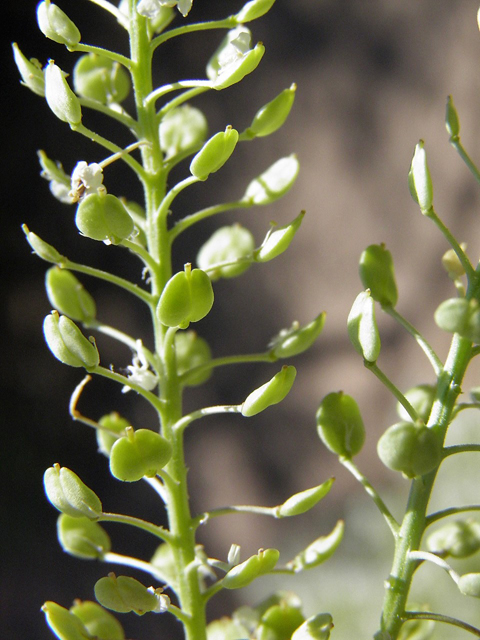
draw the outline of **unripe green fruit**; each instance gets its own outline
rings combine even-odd
[[[97,640],[125,640],[125,635],[122,626],[116,618],[97,603],[90,601],[76,601],[74,605],[70,608],[71,613],[78,617],[85,626],[90,634]]]
[[[37,59],[27,59],[18,46],[16,42],[12,44],[15,63],[22,78],[22,84],[23,84],[36,94],[43,97],[45,94],[45,85],[44,74],[40,64]]]
[[[48,625],[60,640],[91,640],[92,637],[85,626],[78,617],[68,610],[52,601],[46,601],[41,610],[45,613],[46,621]]]
[[[86,517],[91,520],[96,520],[102,513],[102,505],[100,500],[96,494],[88,487],[87,487],[75,473],[69,469],[56,464],[45,471],[44,478],[44,486],[47,497],[53,506],[63,513],[74,518]]]
[[[130,91],[130,82],[129,75],[120,64],[108,58],[94,53],[90,53],[80,57],[75,66],[73,72],[73,82],[75,90],[80,96],[98,101],[103,104],[114,103],[120,103],[127,97]]]
[[[480,598],[480,573],[469,573],[461,576],[458,582],[458,587],[460,591],[463,595],[467,595],[473,597]]]
[[[395,307],[398,299],[398,293],[395,278],[394,267],[391,253],[386,249],[384,244],[379,245],[371,245],[365,249],[361,255],[359,265],[360,278],[365,289],[369,289],[372,298],[383,306],[390,306]]]
[[[26,236],[27,241],[35,253],[37,255],[44,260],[53,263],[60,263],[64,259],[58,251],[54,247],[43,240],[36,234],[29,231],[27,225],[23,225],[22,229]]]
[[[167,463],[171,457],[172,449],[170,444],[162,435],[147,429],[140,429],[136,431],[128,427],[126,437],[119,438],[113,445],[110,454],[110,470],[113,476],[120,480],[128,482],[134,482],[146,477],[154,477]]]
[[[66,316],[59,316],[58,312],[54,311],[45,318],[43,326],[45,339],[49,348],[55,357],[63,363],[75,367],[84,367],[88,370],[93,369],[99,365],[99,354],[94,342],[92,342],[86,338],[72,320]]]
[[[210,362],[212,358],[210,348],[207,342],[193,331],[182,332],[175,334],[175,343],[177,370],[177,375],[182,376],[192,369]],[[186,386],[195,386],[203,383],[210,378],[213,369],[206,369],[197,373],[191,375],[187,375],[183,381]]]
[[[272,571],[277,563],[280,555],[278,550],[274,549],[261,550],[254,556],[230,569],[223,579],[222,584],[224,588],[231,589],[243,588],[249,584],[258,577]]]
[[[197,322],[208,314],[213,304],[214,298],[213,289],[210,279],[206,273],[199,269],[191,269],[191,265],[186,263],[184,272],[178,272],[166,283],[157,307],[157,312],[159,319],[165,326],[187,328],[190,322]]]
[[[100,418],[99,425],[104,429],[97,429],[96,434],[99,451],[108,457],[109,457],[112,446],[118,439],[120,437],[126,435],[126,430],[130,425],[130,423],[116,412],[113,412]]]
[[[322,536],[318,538],[302,551],[294,557],[294,559],[287,563],[287,568],[291,569],[296,573],[306,569],[311,569],[323,563],[331,557],[339,545],[343,538],[344,530],[344,522],[339,520],[332,531],[326,536]]]
[[[453,557],[460,558],[470,557],[480,549],[480,523],[472,520],[457,520],[459,521],[450,522],[441,527],[429,536],[427,540],[427,546],[428,550],[434,553],[443,555],[447,554]]]
[[[50,60],[44,71],[45,77],[45,97],[48,105],[55,115],[61,120],[68,123],[72,126],[77,125],[81,122],[82,118],[81,106],[79,100],[66,81],[65,76],[62,70]]]
[[[365,429],[358,405],[352,397],[340,391],[328,394],[322,401],[317,411],[316,417],[318,434],[327,448],[337,455],[347,458],[351,458],[359,453],[363,446],[365,439]]]
[[[422,384],[409,389],[404,395],[405,397],[415,410],[419,418],[426,424],[428,421],[435,398],[436,394],[436,386],[427,384]],[[405,421],[411,421],[411,418],[401,403],[397,403],[397,412],[400,418]]]
[[[237,58],[237,60],[219,69],[219,72],[212,82],[212,88],[216,90],[221,90],[229,87],[241,81],[247,75],[254,71],[259,64],[265,52],[265,48],[262,43],[258,43],[255,47],[249,50]]]
[[[275,514],[276,517],[287,517],[299,515],[306,512],[312,508],[324,497],[328,494],[334,482],[334,477],[316,487],[305,490],[292,496],[276,509]]]
[[[452,280],[456,280],[465,274],[465,270],[457,254],[453,249],[448,249],[442,257],[442,265],[445,269]],[[467,248],[465,243],[461,243],[460,247],[461,247],[464,252]]]
[[[131,235],[134,229],[134,224],[131,218],[121,200],[110,194],[102,193],[92,193],[80,201],[77,209],[75,221],[77,227],[82,234],[87,237],[95,240],[102,241],[108,244],[117,244]]]
[[[57,520],[57,536],[60,544],[64,551],[76,557],[84,559],[102,559],[111,549],[111,544],[110,539],[106,531],[96,522],[91,520],[86,517],[73,517],[62,513]]]
[[[379,356],[381,345],[375,314],[375,303],[371,295],[369,290],[359,294],[355,300],[347,320],[347,328],[349,337],[354,347],[361,356],[368,362],[375,362]]]
[[[252,181],[248,186],[242,200],[251,204],[260,205],[265,205],[273,203],[287,193],[294,183],[298,175],[300,166],[296,154],[278,160],[264,172]]]
[[[400,472],[409,479],[426,474],[436,468],[440,462],[442,446],[437,434],[425,426],[418,426],[410,422],[401,422],[392,426],[383,434],[378,443],[377,450],[381,461],[390,469]]]
[[[459,133],[460,126],[457,112],[455,106],[453,102],[452,96],[448,95],[447,99],[445,119],[446,128],[451,138],[458,137]]]
[[[289,247],[301,224],[305,215],[305,211],[303,211],[290,223],[280,227],[272,226],[260,247],[253,253],[255,261],[260,262],[268,262],[284,252]]]
[[[95,318],[96,312],[96,305],[94,299],[86,290],[77,278],[69,271],[55,266],[49,269],[46,274],[46,287],[48,299],[54,308],[73,319],[82,322],[87,322]]]
[[[419,205],[422,213],[426,213],[431,209],[433,202],[433,188],[424,148],[424,142],[421,140],[416,146],[413,158],[409,177],[412,194]]]
[[[303,352],[310,348],[323,329],[327,313],[323,312],[308,325],[300,326],[297,321],[292,324],[291,328],[282,330],[272,341],[269,346],[271,347],[271,353],[278,358],[288,358]]]
[[[464,298],[454,298],[442,302],[435,312],[434,317],[435,321],[440,328],[451,333],[457,333],[463,337],[475,343],[480,343],[480,307],[478,301],[475,299],[468,300]]]
[[[95,585],[95,596],[99,603],[108,609],[121,613],[128,613],[132,611],[138,615],[142,615],[148,612],[157,610],[158,604],[158,599],[156,595],[134,578],[123,576],[116,577],[114,573],[110,573],[108,577],[104,577],[97,581]]]
[[[256,634],[257,640],[290,640],[293,632],[303,623],[305,619],[301,612],[298,608],[282,604],[277,604],[269,608],[262,616]]]
[[[227,125],[225,132],[219,132],[209,139],[194,157],[190,165],[190,172],[197,178],[202,181],[206,180],[210,174],[219,170],[227,161],[233,152],[238,141],[239,136],[238,131]]]
[[[200,269],[207,271],[211,280],[214,281],[220,278],[231,278],[239,276],[243,273],[251,266],[251,262],[247,261],[242,261],[242,259],[252,255],[255,248],[255,243],[254,238],[250,231],[238,224],[222,227],[215,232],[200,249],[197,258],[197,263]],[[227,262],[233,262],[239,260],[238,264],[233,264],[226,266],[214,266]]]
[[[167,112],[160,123],[159,130],[160,145],[164,153],[167,160],[172,157],[189,152],[195,152],[203,143],[207,135],[208,127],[206,118],[200,110],[187,104]]]
[[[251,393],[242,405],[241,413],[246,417],[254,416],[269,407],[282,401],[289,392],[294,382],[296,375],[296,367],[284,365],[281,370],[269,381]]]
[[[292,83],[291,87],[283,91],[271,101],[262,107],[255,115],[250,126],[246,131],[246,137],[250,138],[267,136],[278,130],[285,122],[292,108],[295,97],[296,85]]]
[[[37,8],[37,19],[39,27],[43,34],[48,38],[58,43],[63,44],[69,47],[73,47],[79,43],[81,39],[81,35],[78,29],[71,19],[69,19],[62,9],[47,0],[40,3]]]
[[[215,620],[209,623],[206,628],[207,634],[207,640],[231,640],[241,638],[249,638],[249,631],[241,622],[224,616],[221,619]]]
[[[291,640],[329,640],[330,636],[330,632],[333,627],[333,620],[331,615],[327,613],[321,613],[307,619],[301,626],[296,629],[291,638]]]
[[[239,23],[243,23],[251,21],[256,19],[262,16],[268,12],[274,4],[275,0],[251,0],[244,5],[244,6],[236,16],[236,18]]]

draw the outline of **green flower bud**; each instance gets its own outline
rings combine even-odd
[[[37,153],[42,170],[40,176],[50,182],[49,183],[50,190],[55,197],[62,202],[68,204],[72,204],[72,198],[69,194],[71,187],[71,176],[65,172],[61,163],[50,159],[43,150],[39,150]]]
[[[273,355],[278,358],[288,358],[303,352],[310,348],[322,331],[325,323],[326,313],[324,311],[310,323],[301,327],[298,322],[294,322],[289,329],[283,329],[272,341],[269,346]]]
[[[421,420],[426,424],[428,421],[435,398],[436,394],[436,386],[427,384],[422,384],[409,389],[404,395],[405,397],[415,410]],[[405,421],[411,421],[411,418],[401,403],[397,403],[397,412],[400,418]]]
[[[451,138],[458,138],[459,134],[460,126],[457,111],[453,102],[452,96],[449,95],[447,98],[446,109],[446,113],[445,122],[447,131]]]
[[[225,132],[220,132],[216,134],[208,140],[194,157],[190,165],[190,172],[197,178],[202,181],[206,180],[210,174],[219,170],[227,161],[232,154],[238,141],[238,131],[227,125]]]
[[[460,591],[463,595],[467,595],[473,597],[480,598],[480,573],[469,573],[461,576],[457,584]]]
[[[426,474],[436,468],[441,460],[442,445],[436,433],[426,426],[418,426],[410,422],[400,422],[388,428],[386,432],[381,436],[377,446],[378,457],[390,469],[401,472],[406,478],[412,478]]]
[[[470,556],[477,552],[480,548],[480,523],[473,520],[457,520],[446,524],[438,529],[427,538],[427,549],[433,553],[444,556],[447,555],[457,558],[465,558]]]
[[[237,621],[227,617],[222,617],[221,619],[212,621],[208,624],[206,629],[207,633],[207,640],[236,640],[240,638],[249,638],[249,632],[247,628]]]
[[[293,632],[303,623],[305,619],[299,608],[294,607],[283,604],[276,604],[269,608],[262,616],[256,634],[257,640],[290,640]]]
[[[262,244],[258,249],[254,251],[254,259],[258,262],[266,262],[273,259],[285,251],[290,245],[302,222],[306,211],[302,211],[292,222],[284,226],[278,227],[273,223]]]
[[[110,452],[110,470],[113,476],[120,480],[128,482],[134,482],[146,477],[154,477],[168,462],[172,453],[172,448],[169,442],[161,435],[148,429],[141,429],[134,431],[132,427],[127,427],[127,435],[116,440]]]
[[[195,368],[209,363],[212,358],[210,348],[206,340],[200,337],[193,331],[179,332],[175,335],[175,343],[177,370],[177,374],[180,376]],[[213,374],[211,369],[204,370],[185,377],[183,383],[188,386],[196,386],[202,384]]]
[[[376,362],[381,348],[381,343],[375,316],[375,303],[371,295],[369,290],[359,294],[355,300],[347,320],[347,326],[349,337],[354,347],[361,356],[368,362]]]
[[[287,517],[299,515],[308,511],[312,508],[324,497],[328,494],[334,482],[334,478],[330,478],[330,479],[318,486],[295,494],[285,501],[283,504],[276,508],[275,515],[277,517]]]
[[[62,549],[69,554],[82,559],[103,559],[104,555],[111,550],[111,544],[110,539],[107,533],[97,522],[93,521],[86,517],[73,517],[62,513],[59,517],[57,523],[57,536]]]
[[[187,104],[168,111],[161,121],[159,128],[159,133],[160,145],[165,155],[167,160],[177,155],[195,151],[202,146],[207,136],[208,126],[206,118],[200,110]]]
[[[60,640],[92,640],[92,637],[79,618],[70,611],[51,601],[46,601],[42,607],[42,610],[45,614],[47,624]]]
[[[231,278],[239,276],[243,273],[251,266],[251,262],[244,259],[252,255],[255,247],[255,243],[254,238],[250,231],[238,224],[222,227],[215,232],[200,249],[197,255],[197,264],[202,270],[207,271],[211,280],[214,281],[220,278]],[[238,264],[230,264],[222,266],[223,263],[234,263],[238,260]]]
[[[72,125],[76,125],[80,123],[82,118],[81,106],[78,98],[70,88],[65,78],[64,72],[50,60],[44,71],[45,75],[45,94],[46,100],[50,108],[59,119]]]
[[[66,316],[59,316],[58,312],[52,310],[52,313],[46,317],[43,324],[44,335],[48,346],[55,357],[63,363],[75,367],[84,367],[88,370],[93,369],[99,365],[99,354],[94,342],[86,338],[72,320]]]
[[[15,63],[21,76],[23,84],[36,94],[43,97],[45,94],[45,81],[42,68],[38,60],[33,58],[28,60],[21,51],[16,43],[12,44]]]
[[[123,67],[118,63],[108,58],[94,53],[90,53],[79,58],[73,70],[73,83],[76,93],[85,98],[96,100],[103,104],[116,103],[122,102],[129,94],[131,85],[129,75]]]
[[[115,617],[95,602],[87,601],[76,601],[74,605],[70,608],[71,613],[78,617],[85,626],[90,634],[98,640],[125,640],[125,634],[121,625]]]
[[[299,627],[295,631],[291,637],[291,640],[329,640],[330,636],[330,632],[333,627],[333,620],[331,615],[327,613],[321,613],[323,614],[318,614],[309,618]]]
[[[236,17],[238,23],[245,23],[259,18],[267,13],[271,8],[276,0],[249,0],[240,11],[235,17]]]
[[[268,549],[264,550],[259,550],[258,554],[253,556],[229,570],[223,579],[222,586],[228,589],[235,589],[245,587],[258,577],[271,572],[277,564],[280,555],[278,550],[274,549]]]
[[[87,292],[77,278],[69,271],[56,266],[49,269],[46,274],[46,288],[48,298],[53,307],[63,314],[67,315],[76,321],[87,322],[95,318],[96,312],[96,307],[95,302],[91,295]]]
[[[132,611],[138,615],[142,615],[148,612],[157,611],[159,604],[159,597],[154,591],[147,588],[134,578],[125,576],[116,577],[114,573],[109,573],[108,577],[104,577],[97,581],[94,588],[97,601],[105,608],[121,613],[128,613]]]
[[[316,413],[317,429],[319,436],[327,448],[339,456],[351,458],[359,453],[363,446],[365,439],[365,429],[358,405],[352,397],[340,391],[331,393],[324,397]]]
[[[83,516],[95,521],[102,513],[102,505],[100,499],[91,489],[87,487],[75,473],[69,469],[56,464],[47,470],[44,475],[44,486],[47,497],[53,506],[63,513],[74,518],[79,518]]]
[[[395,307],[398,299],[398,293],[395,278],[394,267],[391,253],[386,249],[384,244],[379,245],[371,245],[365,249],[361,255],[359,263],[359,271],[361,280],[365,288],[370,290],[372,298],[383,306],[390,306]]]
[[[259,42],[252,50],[251,45],[251,33],[246,27],[241,26],[229,31],[207,65],[207,77],[211,80],[213,89],[218,90],[227,88],[240,81],[257,67],[265,51],[263,44]]]
[[[130,425],[130,423],[116,412],[111,413],[103,416],[98,422],[101,428],[96,430],[96,435],[98,447],[100,452],[109,457],[113,444],[117,441],[119,437],[126,435],[126,430]]]
[[[281,370],[269,381],[249,394],[242,406],[241,412],[243,416],[248,417],[254,416],[269,407],[282,401],[289,392],[294,382],[296,375],[296,367],[284,365]]]
[[[242,134],[242,138],[251,139],[255,137],[265,137],[277,131],[285,122],[290,112],[294,102],[296,89],[296,84],[292,84],[291,87],[283,91],[271,101],[262,107],[255,115],[249,128]]]
[[[29,231],[29,230],[26,224],[22,225],[22,229],[26,236],[27,241],[37,256],[48,262],[55,263],[60,263],[65,259],[54,247],[43,240],[36,234]]]
[[[293,185],[299,173],[299,163],[295,154],[281,159],[276,162],[263,173],[252,181],[248,186],[242,200],[250,204],[261,205],[266,205],[272,203],[286,194]]]
[[[207,315],[212,307],[214,299],[213,289],[210,279],[206,273],[199,269],[191,269],[191,265],[187,263],[183,272],[178,272],[166,283],[157,307],[157,313],[160,320],[165,326],[187,328],[190,322],[197,322]]]
[[[339,520],[332,531],[326,536],[319,537],[304,550],[300,553],[291,561],[286,564],[287,568],[293,569],[296,573],[306,569],[314,568],[324,562],[331,557],[339,545],[343,537],[344,529],[344,522]]]
[[[431,178],[426,158],[426,154],[424,148],[424,142],[421,140],[416,146],[411,166],[411,179],[414,192],[422,213],[426,213],[431,209],[433,201],[433,190]]]
[[[468,300],[464,298],[456,298],[443,301],[435,312],[434,317],[436,324],[443,330],[453,333],[457,333],[475,343],[480,343],[480,307],[477,299]]]
[[[131,235],[134,230],[134,224],[125,207],[121,200],[112,195],[101,192],[89,194],[79,202],[75,218],[76,226],[83,235],[94,240],[102,241],[107,244],[117,244]]]
[[[58,43],[66,45],[68,47],[74,47],[81,41],[81,35],[78,29],[71,19],[57,6],[52,4],[49,0],[45,0],[38,5],[37,10],[37,19],[39,28],[46,37]]]
[[[452,280],[456,280],[465,274],[465,270],[456,253],[453,249],[449,249],[442,257],[442,265],[447,272],[449,276]],[[466,243],[461,243],[460,246],[465,253],[467,247]]]

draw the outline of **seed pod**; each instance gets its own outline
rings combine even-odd
[[[187,263],[183,272],[177,272],[166,284],[157,306],[157,312],[160,322],[166,326],[173,327],[177,326],[183,329],[187,328],[190,322],[197,322],[207,315],[212,307],[214,299],[213,289],[210,279],[206,273],[199,269],[191,269],[191,265]]]
[[[257,137],[265,137],[277,131],[285,122],[290,112],[294,102],[296,89],[296,85],[292,83],[291,87],[283,91],[271,101],[262,107],[255,115],[250,126],[241,136],[250,139]]]
[[[215,232],[200,249],[197,255],[197,264],[202,270],[207,271],[211,280],[214,281],[220,278],[233,278],[241,275],[251,266],[251,262],[244,259],[253,254],[255,246],[254,238],[250,231],[238,224],[222,227]],[[224,266],[215,266],[224,263],[235,263],[238,259],[238,264],[231,264]]]
[[[416,146],[411,166],[411,181],[417,201],[423,214],[425,214],[432,208],[433,198],[433,188],[429,169],[427,164],[426,155],[424,148],[424,142],[421,140]]]
[[[324,497],[328,494],[334,482],[334,478],[330,478],[330,479],[314,488],[308,489],[293,495],[277,508],[275,514],[276,517],[287,517],[299,515],[308,511],[312,508]]]
[[[436,385],[422,384],[409,389],[404,395],[405,397],[415,410],[419,418],[426,424],[428,421],[435,398],[436,394]],[[411,418],[401,403],[397,403],[397,412],[400,418],[404,421],[411,421]]]
[[[134,482],[146,477],[154,477],[167,463],[171,456],[172,448],[169,442],[161,435],[148,429],[141,429],[134,431],[131,427],[127,427],[127,436],[119,438],[113,445],[110,454],[110,470],[113,476],[120,480],[128,482]]]
[[[225,164],[232,154],[238,141],[238,131],[227,125],[225,132],[220,132],[216,134],[208,140],[194,157],[190,165],[190,173],[201,181],[205,181],[211,173],[215,173]]]
[[[45,94],[45,81],[43,71],[39,62],[33,58],[29,60],[23,55],[16,42],[12,44],[15,63],[22,78],[22,83],[30,89],[34,93],[43,97]]]
[[[316,413],[317,429],[319,436],[327,448],[337,455],[347,458],[351,458],[359,453],[363,446],[365,439],[365,429],[358,405],[352,397],[340,391],[331,393],[324,397]]]
[[[463,335],[466,331],[468,326],[469,310],[469,301],[464,298],[452,298],[441,303],[435,312],[434,317],[436,323],[442,330]]]
[[[271,347],[271,353],[278,358],[288,358],[303,352],[310,348],[323,329],[325,323],[326,313],[324,311],[309,324],[301,326],[296,321],[292,324],[291,328],[282,330],[272,341],[269,346]]]
[[[103,104],[118,103],[122,102],[129,94],[131,86],[129,76],[125,69],[118,63],[106,57],[94,53],[90,53],[80,57],[75,66],[73,72],[73,83],[76,93],[85,98],[96,100]]]
[[[254,416],[269,407],[282,401],[289,392],[294,382],[296,375],[296,367],[284,365],[281,370],[269,381],[249,394],[242,406],[241,412],[243,416],[248,417]]]
[[[290,640],[292,633],[303,623],[305,619],[299,608],[290,606],[284,603],[274,605],[268,609],[262,616],[256,632],[256,636],[257,640]]]
[[[95,318],[96,312],[96,307],[95,302],[91,295],[87,292],[77,278],[69,271],[56,266],[49,269],[46,274],[46,288],[48,298],[53,307],[61,313],[66,315],[77,321],[86,322],[90,321]]]
[[[470,519],[471,520],[459,520],[448,523],[438,529],[427,538],[427,549],[433,553],[444,556],[447,555],[457,558],[465,558],[470,556],[477,552],[480,548],[480,523]]]
[[[112,412],[112,413],[105,415],[99,420],[99,425],[104,428],[96,429],[96,437],[100,452],[109,457],[111,449],[114,443],[120,437],[126,435],[126,430],[130,425],[130,423],[116,412]]]
[[[114,573],[110,573],[108,577],[104,577],[97,581],[94,588],[97,601],[105,608],[121,613],[128,613],[132,611],[138,615],[142,615],[148,612],[155,611],[158,606],[158,596],[135,579],[131,577],[123,576],[116,577]]]
[[[58,312],[54,311],[46,317],[43,324],[44,336],[48,346],[55,357],[63,363],[75,367],[84,367],[88,370],[96,368],[99,363],[99,354],[94,342],[92,342],[86,338],[72,320],[66,316],[59,316]]]
[[[80,123],[82,118],[81,106],[78,98],[69,86],[65,78],[64,72],[50,60],[45,69],[45,98],[50,108],[59,119],[71,125],[76,125]]]
[[[390,427],[381,437],[377,446],[377,450],[380,460],[390,469],[401,472],[406,478],[412,478],[426,474],[436,468],[441,460],[442,445],[436,433],[426,426],[418,426],[410,422],[400,422]]]
[[[260,205],[266,205],[272,203],[286,194],[293,185],[299,173],[299,163],[295,154],[281,159],[276,162],[263,173],[252,181],[248,186],[242,200],[251,204]]]
[[[38,5],[37,10],[37,19],[39,28],[46,37],[58,43],[66,45],[68,47],[74,47],[81,41],[81,35],[78,29],[71,19],[57,6],[53,4],[48,0],[45,0]]]
[[[375,316],[375,303],[371,295],[369,290],[359,294],[355,300],[347,320],[347,326],[349,337],[354,347],[367,362],[376,362],[381,348],[381,343]]]
[[[464,268],[457,254],[453,249],[447,250],[442,257],[442,265],[447,272],[450,278],[455,281],[456,280],[465,274]],[[467,247],[466,243],[461,243],[460,246],[465,253]]]
[[[157,573],[162,581],[166,582],[175,591],[177,590],[179,581],[179,569],[178,569],[171,545],[167,543],[162,543],[157,548],[150,561],[155,568]]]
[[[295,631],[291,637],[291,640],[329,640],[330,636],[330,632],[333,627],[333,620],[331,615],[327,613],[321,613],[309,618],[299,627]]]
[[[100,500],[96,494],[82,482],[78,476],[68,468],[62,467],[58,464],[56,464],[47,470],[44,475],[44,486],[47,497],[53,506],[63,513],[74,518],[79,518],[84,516],[91,520],[96,520],[102,513],[102,505]]]
[[[258,554],[253,556],[229,570],[223,579],[222,584],[224,588],[231,589],[243,588],[249,584],[258,577],[271,572],[277,564],[279,557],[279,551],[275,549],[267,549],[265,550],[259,550]]]
[[[267,13],[271,8],[276,0],[249,0],[240,11],[235,17],[236,17],[238,23],[245,23],[259,18]]]
[[[212,358],[210,348],[207,342],[193,331],[182,332],[175,334],[175,343],[177,370],[177,375],[182,376],[190,370],[210,362]],[[186,376],[183,382],[187,386],[196,386],[204,383],[212,375],[212,369],[206,369],[201,372]]]
[[[207,137],[208,126],[206,118],[200,110],[187,104],[168,111],[161,121],[159,128],[159,133],[160,145],[164,153],[167,160],[179,154],[184,154],[188,152],[194,152],[201,147]]]
[[[77,209],[75,221],[77,227],[82,234],[87,237],[95,240],[102,241],[108,244],[117,244],[131,235],[134,230],[134,225],[132,220],[121,200],[112,195],[101,192],[89,194],[79,202]]]
[[[467,595],[473,597],[480,598],[480,573],[469,573],[461,576],[457,584],[460,591],[463,595]]]
[[[48,262],[55,263],[61,263],[64,259],[62,255],[52,246],[44,241],[36,234],[29,231],[27,225],[22,225],[22,229],[26,236],[27,241],[37,256]]]
[[[449,95],[447,98],[446,109],[446,113],[445,122],[447,131],[451,138],[458,138],[459,134],[460,126],[457,111],[453,102],[452,96]]]
[[[216,90],[221,90],[229,87],[239,82],[247,75],[254,71],[259,64],[265,52],[265,48],[263,44],[259,42],[252,50],[250,43],[250,37],[242,37],[247,30],[243,27],[238,35],[233,35],[228,34],[213,57],[209,62],[207,66],[207,75],[212,81],[212,88]],[[238,28],[232,32],[237,32]]]
[[[70,608],[70,612],[77,616],[85,626],[90,634],[98,640],[125,640],[125,635],[122,627],[118,620],[111,614],[96,603],[91,601],[75,601],[74,605]]]
[[[306,569],[314,568],[324,562],[331,557],[339,545],[343,537],[344,529],[344,522],[339,520],[332,531],[326,536],[319,537],[304,550],[295,556],[293,560],[287,563],[287,568],[293,569],[296,573]]]
[[[221,619],[215,620],[209,623],[206,628],[207,634],[207,639],[226,640],[231,640],[234,638],[249,638],[249,631],[241,622],[224,616]]]
[[[92,640],[92,637],[79,618],[71,612],[52,601],[46,601],[42,607],[42,610],[45,614],[47,624],[60,640]]]
[[[390,306],[395,307],[398,299],[398,293],[395,278],[394,267],[391,253],[386,249],[384,244],[379,245],[371,245],[362,252],[359,263],[360,278],[365,288],[370,290],[372,298],[383,306]]]
[[[62,513],[57,520],[57,536],[62,549],[69,554],[82,559],[103,559],[104,555],[111,550],[111,544],[110,539],[106,531],[96,522],[91,520],[86,517],[73,517]]]
[[[292,222],[286,225],[279,227],[273,224],[261,245],[253,254],[255,261],[260,262],[266,262],[273,259],[285,251],[290,245],[302,222],[306,211],[302,211]]]

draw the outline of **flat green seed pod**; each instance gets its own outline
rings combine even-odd
[[[98,640],[125,640],[125,634],[120,623],[116,618],[97,603],[90,601],[77,601],[69,610],[78,617],[85,626],[91,635]]]
[[[352,397],[340,391],[328,394],[322,401],[317,411],[316,417],[318,434],[326,447],[336,454],[347,458],[351,458],[361,452],[365,439],[365,429],[358,405]]]
[[[47,624],[55,634],[59,640],[94,640],[93,636],[89,633],[87,629],[82,623],[80,619],[71,612],[63,607],[52,601],[46,601],[41,610],[45,613]]]
[[[172,448],[169,442],[161,435],[148,429],[140,429],[136,431],[132,429],[126,437],[121,437],[113,444],[110,454],[110,470],[113,476],[120,480],[127,482],[134,482],[146,477],[154,477],[167,463],[171,456]]]

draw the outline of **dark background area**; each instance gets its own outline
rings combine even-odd
[[[445,96],[451,92],[459,109],[466,144],[475,158],[479,140],[478,114],[480,37],[475,23],[476,3],[470,0],[341,0],[278,0],[269,16],[251,24],[254,42],[262,40],[268,49],[260,68],[244,82],[224,92],[205,94],[194,103],[207,113],[212,134],[230,124],[241,130],[248,126],[256,110],[294,81],[299,85],[295,107],[285,127],[274,136],[240,146],[231,162],[207,183],[193,188],[177,201],[175,217],[242,194],[248,182],[278,158],[297,151],[302,167],[300,179],[285,199],[274,206],[213,219],[185,233],[174,254],[179,267],[195,257],[198,248],[218,226],[238,220],[253,230],[259,244],[272,218],[283,224],[306,208],[305,222],[291,250],[273,263],[249,271],[240,279],[215,285],[216,301],[212,314],[197,326],[200,334],[208,338],[215,356],[262,351],[273,335],[296,319],[304,324],[325,308],[329,314],[325,332],[312,351],[294,360],[300,374],[288,401],[248,422],[235,416],[205,420],[187,435],[193,510],[243,503],[276,505],[290,494],[337,475],[336,486],[327,500],[299,522],[270,523],[258,518],[228,518],[211,523],[202,535],[209,554],[224,559],[232,541],[242,544],[245,557],[262,546],[296,548],[325,533],[351,508],[358,489],[316,437],[313,416],[322,395],[341,388],[358,398],[367,426],[369,445],[359,458],[374,480],[389,488],[396,479],[385,471],[374,455],[376,438],[395,420],[394,403],[377,382],[368,376],[346,337],[345,318],[360,287],[356,266],[360,252],[369,244],[384,241],[394,254],[400,293],[400,311],[428,335],[443,356],[448,342],[432,328],[431,314],[440,301],[455,294],[438,264],[446,244],[414,206],[406,189],[406,177],[415,143],[425,137],[435,184],[439,212],[461,240],[468,240],[473,262],[480,248],[477,187],[448,144],[443,122]],[[1,258],[4,286],[3,375],[1,637],[7,640],[46,640],[51,637],[39,608],[47,598],[68,607],[73,598],[92,599],[94,582],[111,568],[65,556],[55,538],[56,513],[43,496],[43,470],[57,462],[74,470],[101,496],[105,509],[163,521],[157,499],[148,486],[122,485],[110,476],[104,459],[96,453],[94,434],[68,417],[68,398],[83,374],[54,360],[42,340],[41,322],[50,309],[43,285],[46,264],[31,254],[19,226],[24,223],[71,259],[140,280],[140,267],[122,249],[79,238],[73,221],[74,209],[54,201],[40,176],[35,150],[42,148],[70,172],[78,160],[100,161],[104,153],[56,119],[42,99],[20,86],[7,40],[2,47],[3,166]],[[77,56],[43,37],[36,26],[34,1],[18,0],[2,8],[9,39],[17,41],[24,54],[45,63],[50,57],[69,72]],[[174,40],[158,56],[158,82],[204,77],[204,66],[223,34],[209,31]],[[275,372],[268,366],[218,370],[207,384],[186,394],[186,409],[239,401]],[[382,318],[382,365],[402,389],[432,378],[416,348],[391,321]],[[97,301],[101,319],[149,342],[148,317],[129,297],[94,279],[81,279]],[[111,382],[92,381],[81,400],[81,412],[94,418],[117,409],[137,426],[154,427],[154,417],[133,394],[122,395]],[[79,27],[85,42],[127,52],[124,31],[101,9],[85,1],[64,0],[60,5]],[[235,0],[195,0],[189,19],[194,21],[230,15],[244,4]],[[140,197],[138,186],[120,162],[106,171],[106,188],[117,195]],[[157,617],[121,616],[129,638],[145,640],[159,634]],[[132,361],[128,350],[99,337],[102,362],[123,369]],[[142,534],[111,527],[115,551],[129,553],[138,547]],[[212,604],[211,617],[222,615],[234,605],[231,593]],[[86,124],[104,134],[110,124],[84,110]],[[180,638],[166,616],[160,637]],[[140,555],[147,559],[155,549],[146,535]],[[131,142],[115,127],[111,134],[120,145]],[[185,165],[174,175],[180,179],[189,170]],[[378,579],[380,591],[387,565]]]

